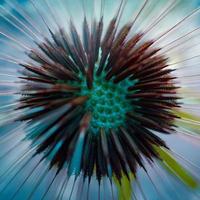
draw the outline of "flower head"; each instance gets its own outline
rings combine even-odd
[[[16,103],[12,111],[17,113],[16,117],[10,122],[25,124],[25,140],[30,140],[33,153],[32,158],[42,155],[39,163],[44,161],[48,163],[47,171],[56,170],[55,175],[42,198],[44,198],[59,174],[66,171],[66,180],[75,175],[74,185],[77,178],[83,175],[83,184],[87,178],[89,183],[95,174],[99,184],[106,178],[113,184],[113,177],[121,184],[125,176],[130,183],[133,176],[137,181],[137,171],[141,166],[148,175],[148,169],[145,165],[146,161],[153,165],[156,160],[169,165],[170,158],[178,166],[175,170],[182,167],[165,152],[170,151],[168,144],[162,139],[162,135],[177,133],[177,123],[181,116],[177,110],[182,109],[183,97],[179,91],[183,88],[179,83],[177,69],[171,67],[171,58],[166,47],[194,32],[196,29],[165,45],[160,45],[159,42],[180,25],[199,11],[197,9],[178,22],[160,34],[150,38],[152,30],[162,22],[176,4],[174,1],[163,8],[155,20],[144,29],[136,32],[137,22],[149,4],[147,0],[137,9],[133,18],[120,26],[120,22],[127,2],[122,0],[110,20],[106,20],[103,13],[103,0],[98,8],[100,17],[89,20],[85,10],[81,22],[81,28],[76,28],[76,22],[71,16],[67,29],[60,25],[48,1],[44,1],[58,29],[51,29],[44,16],[33,0],[30,3],[47,29],[49,34],[44,36],[33,23],[30,18],[22,19],[14,17],[23,27],[15,26],[27,37],[33,39],[34,43],[32,47],[28,47],[24,43],[19,41],[9,34],[2,33],[0,34],[25,49],[26,60],[17,61],[17,65],[21,67],[17,81],[18,86]],[[196,187],[198,183],[182,169],[186,174],[180,176],[186,183]],[[56,198],[62,198],[65,184],[64,182],[59,194]],[[28,196],[31,198],[35,190]],[[23,17],[27,16],[23,10]],[[28,27],[23,20],[29,23]],[[192,180],[189,184],[188,179]]]

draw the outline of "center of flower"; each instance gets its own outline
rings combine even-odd
[[[113,83],[113,80],[107,81],[105,80],[105,76],[103,74],[100,76],[94,76],[93,85],[92,89],[88,89],[85,79],[81,84],[81,95],[85,95],[89,97],[85,105],[85,109],[91,111],[92,115],[92,118],[90,123],[90,127],[93,132],[98,132],[101,127],[107,130],[111,128],[116,128],[120,126],[125,124],[126,112],[132,110],[132,106],[130,101],[125,97],[128,93],[128,87],[132,86],[136,82],[127,79],[122,81],[119,83]]]

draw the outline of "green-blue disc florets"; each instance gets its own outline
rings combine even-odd
[[[128,87],[132,86],[137,82],[132,80],[126,79],[119,83],[115,83],[111,80],[105,80],[105,74],[103,73],[99,76],[94,75],[93,85],[92,89],[87,88],[86,80],[83,80],[81,84],[81,89],[80,96],[89,96],[84,109],[91,111],[92,115],[92,120],[91,118],[90,126],[93,132],[97,132],[101,128],[107,130],[111,128],[116,128],[120,126],[125,124],[126,113],[133,109],[130,101],[126,97],[128,93]]]

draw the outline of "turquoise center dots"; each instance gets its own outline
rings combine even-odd
[[[100,77],[94,76],[93,85],[92,89],[88,89],[85,79],[81,84],[81,90],[80,95],[85,95],[89,97],[86,103],[85,108],[86,110],[90,110],[92,114],[92,118],[90,123],[91,127],[90,128],[94,131],[92,132],[97,132],[100,128],[104,128],[106,131],[110,128],[116,128],[124,124],[126,115],[127,112],[133,109],[132,106],[126,96],[128,93],[128,87],[133,86],[137,81],[131,81],[127,79],[116,84],[112,80],[106,81],[103,74]]]

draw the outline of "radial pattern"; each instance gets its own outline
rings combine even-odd
[[[90,32],[87,18],[83,22],[83,43],[72,21],[70,21],[70,33],[61,30],[57,33],[52,33],[53,42],[47,41],[38,44],[38,49],[29,52],[29,56],[36,64],[22,65],[25,69],[22,74],[23,86],[20,92],[22,96],[18,109],[26,109],[25,113],[19,120],[29,120],[34,123],[48,116],[52,118],[35,136],[34,140],[42,140],[38,146],[37,152],[47,151],[46,157],[53,153],[51,165],[57,164],[61,169],[65,163],[69,165],[68,174],[79,174],[82,169],[85,175],[91,178],[95,165],[98,179],[100,180],[102,176],[112,176],[112,172],[120,179],[123,173],[127,174],[130,169],[134,174],[138,162],[142,167],[141,154],[151,161],[153,157],[158,157],[152,145],[165,146],[164,142],[151,131],[159,131],[163,133],[172,133],[175,115],[171,112],[172,108],[177,107],[176,87],[173,82],[175,78],[169,73],[173,70],[167,69],[167,58],[159,53],[160,49],[151,47],[155,41],[141,41],[144,34],[136,34],[128,40],[125,39],[134,23],[125,24],[116,35],[119,12],[110,22],[103,39],[102,32],[104,27],[102,17],[99,22],[92,22],[92,28]],[[62,107],[62,114],[51,114]],[[125,157],[119,154],[118,144]]]
[[[0,191],[0,197],[15,179],[31,163],[35,163],[28,169],[32,169],[12,195],[11,199],[16,199],[23,187],[39,166],[43,164],[46,168],[42,174],[36,176],[38,180],[26,199],[32,199],[39,186],[49,173],[52,173],[46,190],[38,198],[44,200],[55,186],[55,199],[89,199],[89,189],[91,182],[95,179],[99,188],[98,196],[94,199],[102,200],[100,189],[103,181],[107,180],[111,187],[111,196],[104,194],[105,199],[135,200],[142,198],[147,200],[139,181],[137,174],[141,169],[145,172],[161,200],[160,194],[149,173],[150,166],[161,166],[169,173],[173,174],[189,187],[195,189],[199,187],[198,178],[194,176],[172,156],[172,152],[180,159],[185,160],[180,155],[175,153],[164,139],[176,136],[179,140],[183,134],[196,142],[200,138],[196,134],[199,124],[198,114],[193,115],[190,111],[199,107],[199,101],[186,98],[188,91],[194,96],[196,88],[189,84],[193,75],[182,74],[181,68],[187,68],[188,60],[195,66],[199,57],[196,43],[189,48],[188,41],[192,44],[193,38],[198,36],[199,30],[193,22],[189,31],[182,27],[190,20],[199,13],[199,8],[179,18],[177,13],[178,20],[171,20],[170,26],[166,20],[172,11],[180,9],[178,2],[173,0],[166,3],[165,1],[147,0],[135,3],[124,0],[114,2],[110,4],[108,0],[95,2],[78,1],[74,4],[82,9],[82,15],[78,17],[73,17],[73,9],[68,8],[69,2],[58,0],[58,6],[50,0],[42,2],[30,0],[24,8],[16,2],[9,1],[1,7],[2,17],[12,28],[4,24],[0,32],[2,45],[4,44],[3,52],[0,56],[1,61],[7,63],[8,68],[0,67],[0,75],[4,78],[0,87],[0,95],[4,96],[0,109],[3,117],[0,122],[2,133],[0,144],[11,141],[7,146],[12,146],[0,158],[0,160],[19,148],[26,142],[27,149],[18,155],[14,161],[0,177],[1,178],[14,171],[16,166],[21,166]],[[132,17],[128,12],[126,21],[123,17],[128,6],[134,7]],[[142,196],[137,197],[131,185],[134,181]],[[80,197],[87,179],[88,184],[86,197]],[[109,17],[105,18],[107,5],[114,8]],[[61,21],[59,21],[59,8],[64,10]],[[73,176],[74,180],[69,193],[68,184]],[[189,165],[199,167],[185,159]],[[79,182],[77,193],[73,192]],[[116,188],[118,192],[118,197],[114,194]],[[189,83],[185,81],[184,77],[189,78]],[[88,15],[88,10],[92,4],[92,7]],[[16,145],[11,145],[12,140]],[[178,47],[178,51],[173,50]]]

